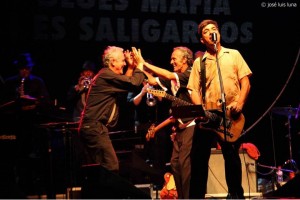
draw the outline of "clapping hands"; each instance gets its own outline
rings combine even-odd
[[[143,66],[145,61],[143,57],[142,58],[141,50],[139,49],[134,48],[136,47],[132,47],[132,49],[133,57],[135,61],[137,64],[137,68],[143,71]]]

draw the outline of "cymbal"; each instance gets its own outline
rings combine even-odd
[[[290,116],[295,116],[297,112],[298,109],[297,108],[289,107],[276,107],[272,109],[272,112],[279,115]]]

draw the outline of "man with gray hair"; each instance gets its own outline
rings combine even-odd
[[[113,127],[117,124],[119,115],[118,108],[118,94],[125,93],[132,90],[137,86],[141,85],[144,80],[144,74],[138,68],[143,67],[135,65],[129,51],[124,51],[123,48],[112,46],[108,46],[102,55],[103,67],[94,77],[91,82],[86,99],[86,104],[80,118],[79,130],[80,138],[84,148],[85,157],[84,158],[84,164],[99,164],[107,170],[118,173],[119,169],[119,164],[118,159],[108,133],[109,133],[109,127]],[[123,70],[126,65],[126,60],[128,63],[128,68],[125,74],[123,74]]]
[[[171,166],[175,182],[178,198],[179,199],[190,199],[190,188],[192,183],[190,182],[191,176],[191,161],[190,157],[192,149],[194,133],[195,123],[192,117],[175,118],[174,116],[170,116],[158,125],[149,129],[145,139],[149,140],[154,137],[157,132],[162,128],[170,124],[174,124],[171,136],[173,143],[172,153],[170,161]],[[141,53],[133,48],[133,52],[143,64],[146,69],[154,73],[157,77],[148,76],[148,81],[150,85],[158,85],[166,92],[170,93],[170,95],[184,101],[172,100],[172,107],[183,106],[179,103],[185,101],[188,104],[192,104],[187,86],[193,62],[193,52],[188,47],[182,46],[173,47],[173,51],[170,58],[170,63],[173,68],[173,72],[167,70],[153,65],[145,61],[142,57]],[[170,199],[174,197],[166,197]]]

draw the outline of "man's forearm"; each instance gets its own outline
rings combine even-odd
[[[201,103],[200,97],[198,92],[193,90],[192,92],[191,90],[190,97],[191,99],[193,104],[198,105],[202,104]]]
[[[165,78],[169,80],[177,78],[174,75],[174,73],[169,71],[168,70],[157,67],[146,62],[143,64],[150,70],[157,75]]]

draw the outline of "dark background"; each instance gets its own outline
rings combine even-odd
[[[77,34],[79,30],[76,24],[81,17],[89,16],[96,20],[101,17],[107,17],[113,21],[120,16],[125,19],[136,18],[141,20],[149,18],[162,22],[167,19],[179,21],[184,20],[191,20],[197,23],[206,18],[217,20],[220,25],[226,22],[231,21],[239,26],[245,22],[251,22],[252,40],[244,43],[238,39],[230,42],[222,40],[222,45],[229,48],[234,48],[239,50],[253,72],[251,79],[252,86],[248,101],[244,109],[246,120],[245,128],[246,132],[244,140],[256,145],[261,153],[258,162],[265,165],[272,166],[283,165],[285,161],[289,159],[289,149],[287,137],[288,130],[286,126],[287,116],[271,113],[272,107],[290,107],[297,108],[300,102],[300,74],[298,58],[299,54],[299,3],[296,1],[283,1],[279,3],[298,3],[295,8],[283,7],[268,8],[262,7],[262,1],[219,1],[229,3],[230,9],[230,15],[218,14],[205,14],[202,7],[198,10],[199,14],[161,13],[139,13],[140,1],[130,1],[128,10],[120,12],[99,10],[96,6],[87,10],[81,9],[75,3],[80,1],[69,1],[76,5],[72,9],[62,8],[61,3],[67,1],[47,1],[56,2],[54,7],[43,7],[39,5],[39,1],[6,0],[1,2],[0,61],[0,74],[4,79],[18,72],[12,64],[13,58],[19,53],[25,51],[31,52],[36,63],[32,73],[43,77],[53,100],[57,99],[60,105],[64,105],[67,91],[72,84],[76,83],[83,62],[88,59],[93,60],[101,67],[100,58],[104,48],[108,45],[116,45],[128,49],[133,45],[142,49],[143,56],[152,60],[154,64],[171,70],[169,63],[170,57],[173,47],[178,46],[187,46],[194,51],[205,49],[200,43],[184,42],[148,42],[144,40],[123,42],[117,40],[113,41],[91,39],[86,41],[80,40]],[[62,38],[36,38],[34,16],[44,14],[49,17],[61,16],[65,18],[66,35]],[[291,129],[293,149],[293,157],[299,165],[300,152],[299,147],[299,119],[291,116]],[[212,8],[216,5],[217,1],[206,1],[211,3]],[[49,32],[55,33],[55,30],[49,29]],[[94,31],[98,25],[95,21]],[[188,6],[190,1],[185,1]],[[121,119],[124,123],[127,119]],[[258,169],[263,171],[267,169]]]

